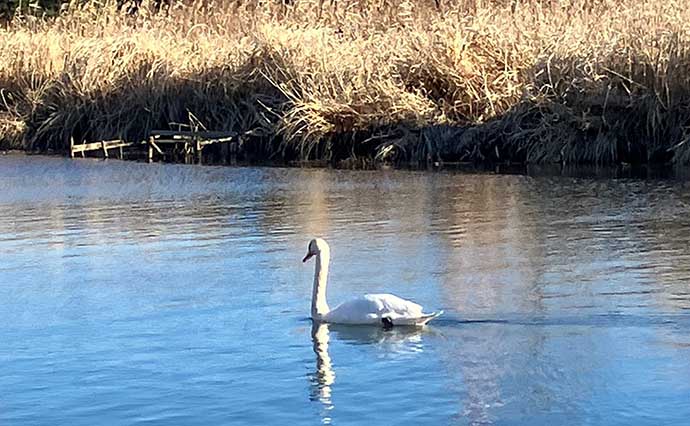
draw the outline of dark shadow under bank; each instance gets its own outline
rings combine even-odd
[[[405,123],[328,135],[307,149],[285,141],[272,132],[272,126],[245,118],[256,114],[245,112],[256,108],[256,98],[267,104],[267,95],[260,96],[245,90],[232,96],[238,101],[231,107],[225,102],[210,115],[225,118],[216,127],[244,132],[235,160],[245,164],[290,164],[302,162],[344,168],[374,168],[382,164],[398,167],[463,167],[469,164],[482,168],[539,165],[574,165],[619,166],[624,170],[643,165],[690,165],[690,136],[685,133],[690,123],[690,108],[684,103],[671,110],[660,111],[658,107],[633,105],[597,116],[584,113],[578,109],[557,104],[544,105],[522,103],[504,115],[477,126],[465,127],[448,125],[417,128]],[[125,116],[119,114],[117,122],[129,122],[125,129],[103,122],[108,116],[100,102],[68,127],[30,123],[21,148],[28,152],[43,153],[64,153],[70,137],[80,140],[95,140],[120,137],[126,140],[144,140],[149,129],[166,127],[162,121],[183,122],[189,120],[189,109],[168,107],[155,119],[135,112],[136,107],[127,109],[136,119],[127,121]],[[222,150],[211,146],[205,153],[207,163],[223,163]],[[114,100],[108,96],[102,103],[121,102],[126,104],[127,99]],[[195,92],[193,88],[180,88],[175,94]],[[0,149],[17,149],[16,144],[5,143]],[[51,123],[58,123],[54,113],[44,118]],[[197,103],[209,102],[209,98],[197,98]],[[174,103],[172,94],[162,98]],[[278,109],[280,102],[273,98],[272,104]],[[650,126],[650,110],[656,115]]]
[[[690,165],[690,101],[679,104],[670,109],[662,109],[655,100],[643,99],[640,104],[631,103],[594,114],[590,106],[586,109],[556,103],[542,104],[523,102],[505,114],[480,125],[466,127],[447,125],[416,128],[400,123],[390,127],[331,136],[332,140],[322,141],[310,154],[315,159],[326,159],[334,164],[350,162],[358,158],[366,160],[419,165],[466,163],[490,165],[597,165],[601,166],[662,165]]]
[[[273,161],[251,162],[241,161],[231,164],[224,162],[212,162],[206,163],[202,166],[241,167],[274,167],[283,168],[330,169],[371,171],[376,170],[383,171],[387,170],[415,172],[446,173],[464,175],[512,175],[536,178],[542,177],[546,178],[557,177],[561,178],[594,180],[622,179],[645,180],[671,180],[690,183],[690,166],[653,164],[635,165],[586,165],[532,164],[446,163],[426,164],[412,163],[395,165],[384,163],[369,163],[362,165],[350,165],[342,164],[338,167],[323,161]],[[4,156],[39,156],[52,155],[62,157],[62,153],[30,153],[20,150],[0,150],[0,158]],[[105,159],[93,157],[85,161],[121,161],[118,159]],[[137,161],[144,162],[144,160],[130,157],[125,161]],[[192,164],[187,167],[200,167]],[[84,161],[77,159],[73,161]]]
[[[690,120],[690,109],[686,106],[665,112],[654,128],[639,124],[648,121],[643,108],[619,111],[616,116],[583,118],[578,112],[555,104],[550,106],[521,104],[509,113],[478,126],[464,127],[447,125],[416,128],[403,123],[377,128],[328,135],[306,151],[300,147],[286,142],[272,133],[270,127],[247,122],[232,126],[244,115],[236,110],[251,108],[246,92],[229,116],[234,117],[220,127],[245,131],[236,154],[236,160],[242,163],[259,164],[288,164],[296,162],[306,162],[345,168],[371,168],[384,163],[400,167],[445,167],[468,164],[486,167],[521,165],[595,165],[600,166],[685,165],[690,164],[690,137],[684,133]],[[106,125],[96,118],[93,124],[86,115],[68,129],[52,128],[53,136],[28,144],[0,143],[0,149],[21,149],[37,153],[66,153],[65,140],[75,136],[79,140],[106,139],[105,134],[123,134],[115,131],[93,132],[94,126],[104,129]],[[144,140],[148,129],[165,127],[139,118],[129,125],[123,137],[127,140]],[[205,162],[220,163],[226,161],[221,150],[211,146],[207,151]],[[29,134],[47,130],[35,124],[28,124]]]

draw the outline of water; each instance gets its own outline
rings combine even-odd
[[[686,423],[690,412],[690,185],[684,181],[478,175],[397,171],[364,172],[258,168],[226,168],[12,156],[0,160],[0,425],[216,424],[367,424],[550,425],[556,424],[653,425]],[[328,297],[332,306],[354,294],[389,291],[447,313],[422,331],[342,327],[313,328],[308,318],[313,264],[301,264],[310,237],[318,234],[330,240],[333,256]]]

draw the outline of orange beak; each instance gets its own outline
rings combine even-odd
[[[307,253],[305,257],[304,257],[302,261],[305,262],[310,259],[313,255],[312,253]]]

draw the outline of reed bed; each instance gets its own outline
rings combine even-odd
[[[16,17],[0,31],[0,139],[4,146],[36,151],[65,151],[70,140],[143,139],[150,130],[180,123],[243,132],[241,153],[248,161],[325,160],[334,163],[360,161],[418,162],[443,161],[618,164],[623,163],[690,163],[690,15],[686,0],[454,1],[367,0],[227,1],[207,0],[175,2],[159,13],[145,0],[135,16],[116,11],[116,3],[71,2],[57,18]]]

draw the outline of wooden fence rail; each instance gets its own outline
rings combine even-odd
[[[203,157],[203,151],[206,147],[219,144],[221,148],[221,157],[228,161],[234,162],[238,148],[239,136],[234,132],[153,130],[146,141],[128,142],[121,140],[113,140],[76,144],[71,138],[69,155],[72,159],[78,154],[85,158],[87,152],[101,152],[104,158],[109,158],[109,150],[118,149],[118,158],[122,159],[124,154],[124,148],[138,148],[137,151],[143,153],[145,149],[147,161],[153,162],[156,157],[166,160],[202,163]]]

